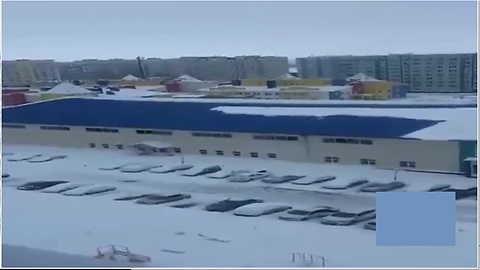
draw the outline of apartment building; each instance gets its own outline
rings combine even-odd
[[[382,80],[387,80],[407,84],[409,91],[426,92],[476,92],[477,86],[477,54],[429,54],[425,55],[409,54],[391,54],[393,55],[373,56],[333,56],[297,58],[297,65],[300,77],[305,78],[323,77],[326,78],[345,78],[360,72],[372,77]]]
[[[2,61],[3,74],[2,75],[2,85],[5,87],[30,86],[36,83],[41,82],[49,82],[60,81],[61,79],[57,64],[54,60],[27,60],[21,59],[23,60],[6,61]]]
[[[170,77],[174,78],[184,74],[203,80],[214,80],[251,79],[272,79],[288,73],[288,61],[287,57],[266,56],[239,56],[233,57],[213,56],[211,57],[185,57],[170,59],[148,58],[142,61],[145,68],[146,75],[150,77]],[[61,69],[62,77],[69,79],[98,79],[102,78],[119,79],[129,74],[140,77],[138,64],[137,60],[112,59],[112,60],[95,60],[85,60],[68,63],[61,63]]]

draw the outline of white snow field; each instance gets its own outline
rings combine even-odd
[[[320,267],[324,257],[326,267],[477,267],[477,209],[475,200],[459,201],[457,205],[457,224],[456,247],[376,247],[375,232],[363,229],[363,224],[345,227],[325,226],[314,220],[303,222],[289,222],[278,220],[278,214],[251,218],[236,216],[232,212],[218,213],[203,211],[205,205],[225,199],[260,199],[268,203],[285,204],[295,208],[305,208],[321,205],[331,206],[346,211],[362,211],[375,207],[375,195],[359,193],[355,190],[334,194],[323,193],[321,186],[335,182],[346,183],[361,176],[375,182],[391,182],[394,171],[352,166],[294,163],[275,160],[254,161],[238,158],[183,156],[185,162],[199,168],[218,164],[233,170],[270,170],[276,175],[297,174],[313,178],[328,174],[338,176],[335,181],[311,185],[265,184],[258,180],[246,183],[231,183],[224,179],[213,179],[205,176],[185,177],[178,172],[162,174],[145,171],[133,174],[115,170],[107,171],[98,169],[103,166],[136,162],[160,164],[168,168],[181,164],[181,157],[136,156],[127,151],[80,149],[33,146],[4,145],[4,152],[15,153],[12,157],[38,154],[49,155],[69,155],[64,159],[38,164],[3,161],[3,172],[28,181],[57,180],[117,187],[115,192],[90,196],[67,196],[37,191],[19,191],[12,185],[3,187],[3,244],[39,250],[43,252],[57,252],[86,257],[98,262],[97,267],[106,266],[103,260],[94,258],[98,247],[112,244],[128,247],[131,252],[151,257],[151,262],[138,266],[165,267],[301,267],[306,265]],[[407,184],[406,191],[423,191],[436,184],[449,184],[456,188],[476,187],[476,181],[462,176],[408,172],[400,171],[397,178]],[[161,205],[140,205],[130,201],[114,201],[117,197],[147,193],[171,194],[176,193],[190,194],[193,198]],[[302,253],[316,258],[315,263],[303,262],[298,255],[292,263],[292,253]],[[22,262],[6,257],[10,253],[4,253],[4,261],[9,261],[12,266],[33,266],[26,260]],[[86,266],[79,262],[62,265],[42,261],[38,266]],[[194,207],[183,209],[168,207],[192,202],[197,203]]]

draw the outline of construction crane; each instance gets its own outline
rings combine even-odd
[[[146,79],[146,75],[144,70],[142,62],[144,59],[143,57],[137,56],[137,60],[139,69],[141,76],[142,79]]]

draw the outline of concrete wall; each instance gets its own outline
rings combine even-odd
[[[206,150],[208,155],[218,155],[217,151],[223,151],[224,156],[233,156],[235,151],[240,152],[242,157],[250,157],[252,153],[257,153],[259,158],[269,158],[269,154],[275,154],[277,159],[296,161],[321,163],[325,162],[325,157],[337,157],[340,164],[361,165],[361,159],[375,160],[375,166],[381,168],[400,168],[400,161],[414,162],[416,166],[408,169],[456,172],[461,172],[461,167],[459,163],[459,142],[381,139],[367,140],[368,144],[362,144],[359,139],[348,142],[326,142],[323,137],[311,136],[290,136],[297,140],[263,139],[254,139],[254,134],[246,133],[229,133],[230,137],[216,137],[194,136],[188,131],[174,131],[165,135],[140,134],[134,129],[117,129],[118,133],[108,132],[87,132],[84,127],[69,127],[71,130],[46,130],[37,125],[29,125],[24,128],[14,128],[4,123],[3,128],[3,142],[8,143],[45,145],[88,148],[94,143],[96,148],[105,148],[104,144],[108,144],[108,148],[118,148],[117,144],[125,147],[132,144],[144,141],[160,141],[170,143],[179,147],[182,153],[189,154],[200,154],[200,150]],[[281,133],[274,136],[282,136]]]

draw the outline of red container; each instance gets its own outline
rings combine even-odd
[[[354,82],[349,84],[352,86],[352,94],[362,94],[364,93],[364,89],[363,84],[362,82]]]
[[[27,103],[27,101],[25,95],[22,93],[13,93],[11,94],[2,94],[2,107],[5,106],[13,106]]]
[[[167,82],[169,83],[165,83],[165,87],[168,93],[169,92],[181,92],[181,90],[180,83],[178,82]]]

